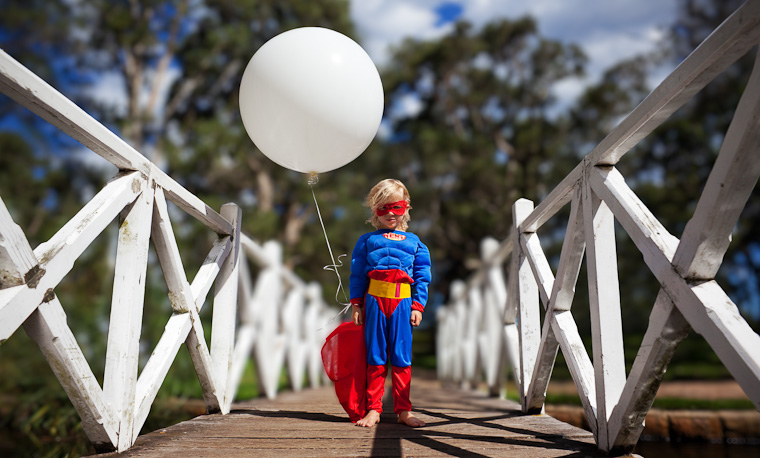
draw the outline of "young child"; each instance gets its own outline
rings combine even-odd
[[[352,253],[350,284],[350,297],[354,325],[364,324],[367,356],[367,414],[355,424],[365,427],[372,427],[379,421],[382,410],[382,399],[387,371],[386,364],[390,358],[392,377],[394,411],[398,416],[398,422],[414,427],[425,426],[424,422],[412,415],[410,398],[412,327],[420,324],[428,295],[428,287],[431,280],[431,262],[428,249],[415,234],[406,231],[409,222],[410,196],[404,184],[398,180],[386,179],[374,186],[366,197],[365,204],[372,212],[372,217],[368,221],[378,230],[363,235],[359,239]]]

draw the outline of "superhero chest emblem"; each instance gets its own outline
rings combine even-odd
[[[389,240],[396,241],[402,241],[406,239],[406,236],[402,234],[394,233],[388,232],[390,233],[385,233],[384,232],[383,237]]]

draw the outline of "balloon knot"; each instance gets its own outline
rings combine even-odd
[[[307,181],[308,185],[312,186],[318,183],[319,179],[319,176],[317,172],[309,172],[309,177]]]

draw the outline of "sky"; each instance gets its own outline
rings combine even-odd
[[[382,68],[389,58],[389,48],[402,42],[404,38],[433,39],[448,34],[456,20],[466,20],[477,27],[499,18],[516,19],[529,15],[536,18],[541,36],[579,45],[590,59],[585,80],[570,79],[563,82],[556,88],[559,99],[567,104],[579,94],[585,86],[597,80],[605,69],[620,61],[655,49],[676,16],[678,0],[351,0],[350,9],[363,46],[378,67]],[[650,77],[650,87],[654,88],[673,68],[658,68]]]
[[[560,107],[569,106],[585,87],[598,79],[605,69],[624,59],[656,49],[665,32],[676,16],[677,0],[350,0],[350,13],[359,33],[360,43],[380,69],[388,62],[391,47],[400,44],[405,38],[428,39],[439,38],[452,30],[455,20],[466,20],[477,27],[497,18],[517,19],[529,15],[536,18],[541,36],[581,46],[589,59],[586,70],[587,76],[582,79],[568,78],[554,88]],[[104,74],[101,81],[90,90],[91,96],[99,101],[108,103],[112,109],[123,112],[126,108],[126,95],[114,93],[113,88],[119,86],[113,78],[122,78],[117,74]],[[649,82],[652,89],[674,69],[670,66],[657,68],[650,76]],[[167,84],[182,76],[180,70],[172,67]],[[408,109],[415,110],[413,102]]]

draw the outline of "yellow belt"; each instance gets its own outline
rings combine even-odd
[[[411,285],[406,283],[396,283],[388,282],[372,279],[370,279],[368,290],[368,294],[378,297],[391,298],[407,298],[411,297]]]

